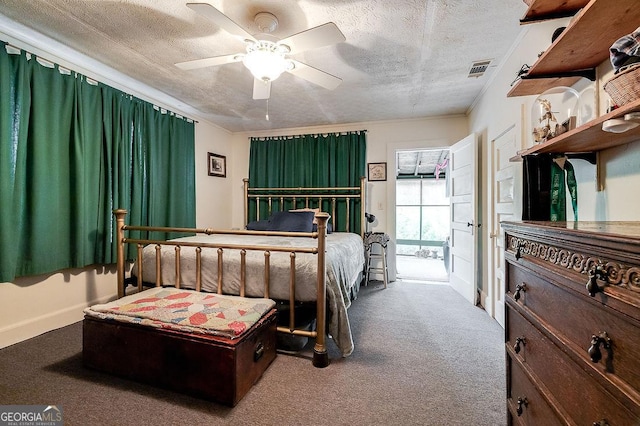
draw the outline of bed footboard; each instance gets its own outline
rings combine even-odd
[[[330,365],[326,344],[327,295],[326,284],[326,231],[329,215],[323,212],[317,213],[317,232],[305,233],[219,230],[210,229],[134,226],[125,224],[126,210],[117,208],[114,212],[116,221],[117,273],[118,298],[125,296],[125,276],[129,261],[125,255],[125,248],[128,243],[137,246],[137,263],[138,267],[137,282],[139,291],[143,288],[142,259],[143,247],[151,245],[156,247],[156,287],[169,284],[181,289],[181,250],[187,248],[195,252],[196,282],[187,284],[198,291],[202,290],[201,276],[202,268],[201,254],[203,249],[216,249],[218,254],[217,269],[218,284],[217,292],[223,294],[223,251],[231,250],[240,252],[240,284],[239,295],[245,298],[246,282],[246,257],[248,252],[264,252],[264,291],[259,297],[270,298],[270,290],[271,278],[270,259],[272,252],[289,253],[291,260],[289,279],[289,301],[291,306],[295,305],[296,285],[296,255],[303,253],[310,253],[316,256],[317,264],[316,291],[316,330],[303,330],[295,328],[295,309],[290,310],[289,327],[278,327],[279,332],[308,337],[315,339],[312,364],[316,367],[322,368]],[[171,232],[213,235],[221,234],[230,235],[263,235],[287,237],[311,237],[317,240],[317,247],[293,247],[254,245],[244,246],[226,243],[178,242],[171,240],[132,239],[125,236],[125,231],[160,232]],[[162,283],[160,249],[171,245],[175,250],[175,281],[170,283]]]

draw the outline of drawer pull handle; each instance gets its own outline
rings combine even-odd
[[[603,419],[597,422],[593,422],[593,426],[609,426],[609,424],[606,419]]]
[[[608,278],[608,274],[603,265],[599,264],[600,265],[595,265],[589,270],[588,275],[589,277],[586,286],[588,293],[591,297],[594,297],[596,293],[603,291],[603,288],[598,285],[597,280],[599,279],[604,281]]]
[[[517,354],[520,352],[522,343],[522,346],[526,345],[526,339],[523,337],[517,337],[514,346],[514,350],[516,353]]]
[[[591,345],[588,350],[588,353],[592,362],[597,363],[602,359],[602,354],[600,348],[600,344],[606,349],[610,349],[611,345],[611,340],[606,332],[602,332],[598,335],[593,335],[591,341]]]
[[[254,357],[253,355],[254,361],[255,362],[256,362],[260,360],[264,354],[265,351],[264,346],[262,342],[259,342],[254,351]]]
[[[528,406],[528,401],[526,397],[519,397],[517,400],[517,407],[516,412],[518,417],[520,417],[523,413],[523,405],[526,409],[527,404]]]
[[[520,292],[526,292],[526,285],[527,284],[524,283],[516,285],[516,290],[514,294],[514,298],[517,302],[519,300],[521,296]]]
[[[518,260],[522,257],[522,252],[523,244],[522,242],[518,242],[516,248],[515,255],[515,259]]]

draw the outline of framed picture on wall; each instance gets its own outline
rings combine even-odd
[[[381,162],[379,163],[368,163],[368,181],[387,181],[387,172],[386,168],[387,164],[386,162]]]
[[[208,176],[226,177],[226,156],[224,156],[208,152]]]

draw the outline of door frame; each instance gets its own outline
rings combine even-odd
[[[483,232],[482,261],[484,265],[490,265],[483,273],[483,284],[481,292],[481,300],[484,304],[484,310],[502,326],[501,318],[505,313],[496,311],[501,308],[500,297],[490,290],[496,289],[494,280],[499,271],[494,266],[496,262],[493,249],[496,238],[502,239],[504,235],[496,235],[499,229],[494,222],[495,210],[493,203],[495,196],[494,184],[491,180],[494,157],[492,151],[495,141],[512,132],[516,140],[516,145],[523,149],[527,144],[528,134],[527,120],[529,108],[526,103],[520,103],[518,108],[514,110],[511,116],[513,120],[502,121],[483,133],[483,136],[490,142],[482,145],[482,154],[484,159],[482,163],[483,170],[482,177],[482,189],[487,195],[483,197],[482,210],[486,216],[488,223]],[[514,205],[513,215],[516,221],[522,217],[522,165],[517,163],[513,165],[517,168],[516,176],[517,180],[514,185],[513,201]]]
[[[422,239],[422,226],[429,221],[424,221],[423,210],[424,206],[431,207],[436,207],[438,206],[450,208],[450,202],[447,204],[424,204],[424,200],[422,199],[423,189],[425,185],[432,185],[436,179],[408,179],[411,181],[420,181],[420,205],[414,205],[420,208],[420,242],[428,242]],[[433,278],[434,274],[427,272],[423,272],[424,275],[419,276],[414,276],[409,278],[405,277],[399,277],[402,279],[425,281],[433,281],[445,283],[448,283],[448,278],[444,281],[439,275],[437,278]],[[400,152],[416,152],[418,153],[431,151],[444,152],[446,151],[448,160],[450,148],[441,148],[429,147],[431,148],[411,149],[399,149],[395,151],[395,159],[397,159],[397,154]],[[446,241],[435,240],[430,243],[440,243],[437,245],[430,245],[427,247],[443,247],[443,245]],[[397,198],[396,197],[393,208],[395,216],[398,209]],[[394,194],[397,194],[398,184],[399,180],[395,178],[395,189]],[[447,180],[447,176],[445,174],[445,178],[440,178],[443,182]],[[399,257],[396,252],[396,263]],[[414,245],[418,240],[413,239]],[[424,247],[422,244],[416,247]],[[400,243],[396,240],[396,245]],[[448,169],[448,165],[444,167]],[[394,225],[397,223],[395,220]]]
[[[387,144],[387,170],[386,201],[385,205],[386,215],[385,229],[390,238],[390,241],[387,248],[387,260],[389,276],[389,281],[395,281],[397,276],[396,263],[396,216],[395,212],[396,200],[395,192],[396,184],[396,151],[418,150],[441,149],[450,149],[450,144],[449,139],[439,138],[437,139],[430,139],[406,141]],[[367,188],[367,193],[370,194],[370,188]],[[373,214],[376,214],[375,209],[373,209]],[[372,186],[372,183],[367,184]]]
[[[521,182],[521,163],[508,161],[522,148],[518,135],[516,123],[508,127],[492,140],[488,148],[488,196],[487,205],[488,209],[487,226],[488,238],[487,243],[487,286],[483,290],[484,309],[504,327],[504,270],[504,244],[500,220],[518,220],[520,210],[517,196],[520,192]],[[511,186],[503,185],[510,182]]]

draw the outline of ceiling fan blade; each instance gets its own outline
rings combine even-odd
[[[277,43],[287,45],[290,49],[292,54],[315,48],[326,46],[342,42],[346,40],[345,36],[333,22],[331,22],[306,30],[288,37]]]
[[[295,66],[294,69],[287,71],[310,82],[325,88],[329,90],[333,90],[339,86],[342,81],[342,79],[298,61],[292,60]]]
[[[270,99],[270,95],[271,81],[265,81],[254,78],[253,95],[253,100],[265,99]]]
[[[206,3],[187,3],[187,6],[196,12],[206,17],[212,21],[218,26],[243,41],[248,40],[255,41],[255,38],[244,29],[219,10],[211,5]]]
[[[189,70],[202,68],[221,65],[236,62],[242,61],[242,55],[234,54],[229,54],[231,55],[226,55],[207,58],[189,61],[181,62],[174,64],[179,68],[185,70]]]

